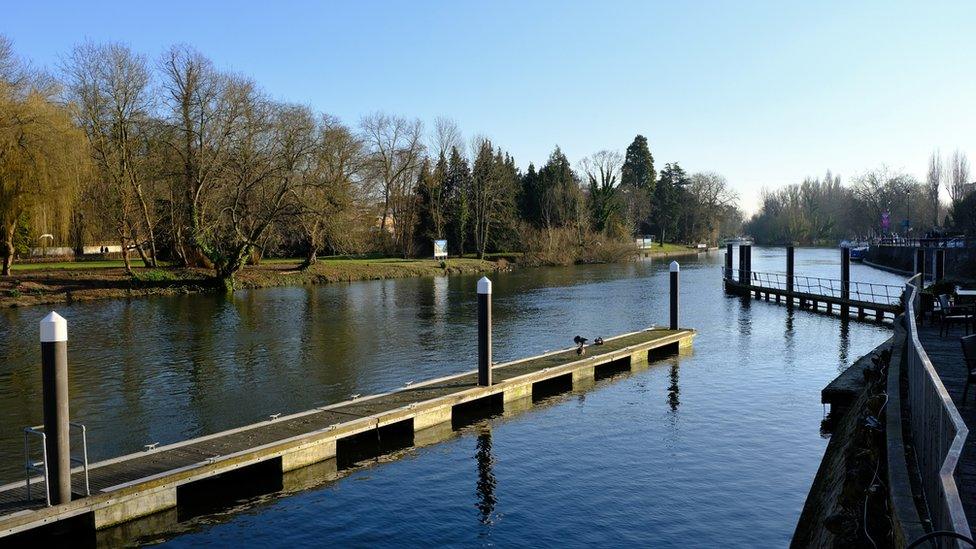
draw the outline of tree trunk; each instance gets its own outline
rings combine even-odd
[[[11,268],[13,261],[14,252],[13,237],[17,224],[13,224],[8,227],[4,227],[3,254],[2,276],[10,276]]]
[[[121,253],[124,265],[125,273],[131,276],[135,276],[131,266],[128,254],[128,250],[125,237],[121,236],[120,240],[121,246]]]
[[[152,222],[147,204],[142,192],[140,185],[134,185],[136,193],[142,212],[146,228],[149,247],[148,262],[144,256],[145,266],[154,268],[157,267],[157,254],[154,231]],[[139,249],[143,256],[141,245]]]

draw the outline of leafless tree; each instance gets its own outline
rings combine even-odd
[[[969,164],[968,159],[965,153],[957,149],[951,156],[948,161],[948,173],[945,182],[950,198],[953,202],[960,200],[966,195],[966,191],[970,182]]]
[[[161,60],[162,84],[167,111],[165,121],[170,131],[166,133],[169,152],[175,157],[173,173],[174,189],[170,212],[175,254],[187,265],[214,266],[210,257],[214,252],[207,235],[212,234],[217,218],[215,197],[220,195],[220,187],[228,160],[230,144],[242,117],[242,96],[229,86],[230,79],[215,70],[210,60],[188,46],[178,45],[166,52]]]
[[[463,149],[464,142],[462,133],[456,121],[450,118],[444,117],[437,117],[434,122],[434,133],[431,138],[431,143],[430,150],[434,152],[435,158],[441,156],[448,156],[453,148]]]
[[[388,219],[394,213],[394,242],[402,241],[402,232],[409,228],[401,224],[407,219],[395,220],[395,214],[403,215],[410,210],[404,206],[405,195],[409,194],[414,181],[415,171],[419,166],[424,150],[423,139],[423,124],[418,120],[411,120],[382,113],[374,113],[363,118],[360,123],[361,137],[368,151],[370,172],[381,188],[383,206],[379,229],[381,235],[386,235]]]
[[[306,256],[303,269],[315,264],[317,251],[327,244],[334,249],[342,246],[347,242],[350,230],[354,225],[349,218],[356,195],[355,185],[362,167],[362,144],[352,132],[335,117],[323,115],[315,126],[314,145],[308,162],[299,165],[299,172],[303,179],[302,184],[293,188],[293,192],[298,208],[297,219],[304,241]]]
[[[721,219],[723,210],[730,206],[735,206],[738,200],[738,194],[730,188],[725,177],[714,172],[694,173],[690,178],[690,183],[688,187],[693,218],[691,222],[690,234],[695,238],[716,241],[721,229],[718,223]]]
[[[151,78],[147,60],[120,43],[96,44],[87,42],[74,48],[63,64],[69,83],[70,98],[79,108],[79,122],[88,137],[99,174],[109,182],[107,189],[115,199],[117,231],[121,241],[126,269],[131,272],[127,250],[131,244],[138,252],[147,266],[155,267],[157,263],[155,221],[150,208],[151,197],[146,187],[150,184],[145,168],[148,162],[144,155],[152,122],[150,115],[153,107],[150,89]]]
[[[944,177],[944,164],[940,152],[937,150],[931,154],[929,161],[927,175],[927,185],[929,193],[929,199],[932,203],[933,215],[933,227],[939,227],[939,190],[943,183]]]

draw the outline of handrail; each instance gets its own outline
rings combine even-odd
[[[915,315],[920,298],[918,274],[906,282],[903,298],[905,326],[908,335],[906,356],[908,385],[909,421],[914,438],[914,447],[923,490],[934,529],[952,531],[971,538],[971,531],[959,495],[955,477],[956,469],[968,433],[968,429],[927,354],[919,341]]]
[[[881,305],[896,305],[900,302],[903,290],[901,286],[877,283],[853,281],[845,282],[841,280],[799,275],[793,275],[792,292],[803,293],[838,298],[846,298],[850,300]],[[742,280],[744,272],[749,278],[750,286],[787,291],[789,282],[787,273],[745,271],[723,267],[723,276],[727,279]],[[844,296],[845,286],[848,295]]]

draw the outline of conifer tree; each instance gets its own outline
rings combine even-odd
[[[466,236],[468,232],[470,215],[467,192],[470,185],[471,174],[466,160],[460,153],[456,147],[452,147],[442,192],[445,200],[446,233],[450,252],[455,255],[464,255]]]

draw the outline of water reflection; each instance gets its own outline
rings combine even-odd
[[[492,442],[491,427],[486,424],[480,428],[476,441],[476,457],[478,472],[478,478],[476,486],[476,493],[478,500],[476,505],[480,513],[480,522],[485,525],[490,525],[493,521],[493,515],[497,501],[495,494],[497,481],[493,471],[494,459],[492,452]]]
[[[839,346],[839,354],[838,371],[844,371],[850,364],[849,360],[850,340],[850,320],[841,318],[840,323]]]
[[[670,383],[668,387],[668,404],[672,413],[676,413],[680,403],[679,370],[680,366],[679,360],[674,359],[670,366],[669,377]]]

